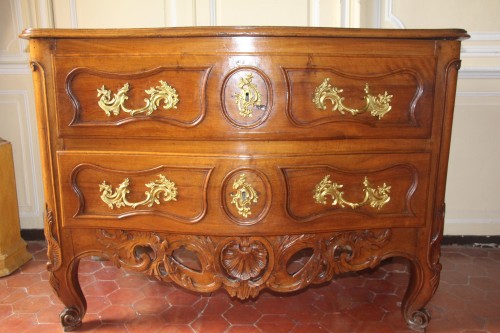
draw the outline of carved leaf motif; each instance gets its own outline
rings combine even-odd
[[[381,261],[380,251],[389,241],[391,234],[390,229],[376,231],[359,231],[286,236],[246,237],[220,237],[162,234],[157,233],[113,230],[99,230],[96,237],[103,246],[103,252],[117,265],[153,276],[160,280],[171,281],[191,290],[202,292],[212,292],[223,286],[230,295],[243,299],[257,296],[260,291],[266,287],[276,291],[287,292],[301,289],[308,285],[325,282],[342,272],[359,270],[376,265]],[[173,252],[182,246],[198,253],[201,265],[200,271],[193,271],[183,266],[174,259]],[[313,252],[307,263],[295,274],[289,274],[287,270],[288,261],[294,254],[303,249],[309,249]]]

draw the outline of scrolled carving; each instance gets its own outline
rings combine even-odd
[[[60,317],[61,323],[64,328],[65,333],[66,332],[73,331],[80,327],[82,324],[82,318],[81,314],[76,308],[72,307],[67,307],[61,312]]]
[[[221,237],[162,234],[158,233],[114,230],[99,230],[96,237],[103,246],[103,250],[112,261],[118,266],[144,273],[165,281],[172,281],[190,290],[202,292],[211,292],[221,287],[225,288],[230,295],[243,299],[257,296],[262,289],[266,288],[282,292],[298,290],[312,284],[321,283],[332,279],[334,275],[344,272],[358,270],[374,266],[380,262],[381,258],[378,254],[388,242],[391,236],[390,229],[378,231],[360,231],[297,235],[293,236],[241,237]],[[200,270],[194,270],[179,263],[173,253],[179,247],[184,247],[197,254],[201,265]],[[313,253],[302,268],[292,274],[287,271],[287,264],[292,256],[303,249],[308,249]]]
[[[431,317],[430,316],[429,312],[424,308],[419,310],[412,313],[411,318],[408,319],[408,327],[413,330],[419,332],[425,332],[425,330],[429,323]]]

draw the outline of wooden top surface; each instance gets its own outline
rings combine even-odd
[[[456,40],[463,40],[470,37],[465,30],[461,29],[367,29],[335,28],[301,27],[175,27],[173,28],[152,28],[130,29],[25,29],[19,36],[24,39],[37,38],[80,38],[84,39],[93,38],[161,38],[184,37],[235,37],[239,36],[258,37],[311,37],[334,38],[362,38],[407,39]]]

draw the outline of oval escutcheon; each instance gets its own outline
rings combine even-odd
[[[221,197],[222,206],[227,216],[234,222],[240,225],[252,225],[258,222],[264,218],[270,208],[271,196],[271,188],[268,179],[262,172],[248,168],[242,168],[233,171],[228,174],[223,181]]]
[[[228,120],[233,126],[241,128],[251,128],[256,127],[263,123],[269,115],[272,105],[271,80],[260,70],[253,67],[240,67],[230,72],[224,80],[221,95],[223,113]]]

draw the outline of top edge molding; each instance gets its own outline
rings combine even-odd
[[[311,37],[334,38],[362,38],[407,39],[454,40],[462,40],[470,38],[466,30],[460,29],[373,29],[351,28],[329,28],[307,27],[176,27],[172,28],[107,29],[25,29],[19,36],[24,39],[41,38],[66,38],[77,39],[100,38],[155,38],[192,37],[237,37],[241,36],[252,37]]]

